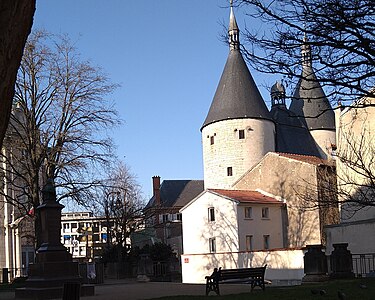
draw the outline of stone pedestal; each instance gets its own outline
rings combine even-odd
[[[325,253],[322,250],[322,245],[309,245],[306,247],[307,251],[304,256],[304,271],[305,275],[302,279],[302,282],[320,282],[328,280],[329,278],[327,274],[328,273],[327,260]]]
[[[26,282],[26,288],[16,289],[15,295],[17,299],[46,299],[61,298],[63,293],[63,287],[65,282],[72,282],[81,283],[81,278],[79,275],[79,268],[78,263],[72,261],[72,256],[60,242],[61,216],[61,211],[64,206],[56,202],[56,195],[54,186],[52,180],[48,180],[42,191],[43,203],[37,209],[41,217],[42,237],[42,243],[36,254],[36,262],[29,265],[29,276]],[[82,286],[81,291],[81,295],[89,296],[94,294],[94,286],[86,287]]]
[[[347,248],[349,243],[340,243],[338,244],[333,244],[334,249],[330,257],[330,262],[331,272],[330,277],[335,279],[348,278],[354,278],[355,276],[352,270],[353,270],[352,256],[350,251]]]

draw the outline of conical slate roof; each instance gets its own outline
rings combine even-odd
[[[228,119],[251,118],[272,119],[259,91],[239,50],[234,49],[230,51],[227,61],[207,116],[202,128],[212,123]]]
[[[239,49],[239,29],[234,14],[232,4],[231,5],[229,28],[228,32],[230,51],[220,80],[210,108],[201,130],[206,126],[212,123],[224,120],[244,118],[252,118],[273,120],[253,79]]]
[[[296,87],[292,101],[289,109],[298,116],[303,117],[306,126],[309,130],[320,129],[324,129],[335,130],[335,118],[334,113],[330,104],[316,76],[312,67],[311,52],[309,46],[305,45],[302,48],[303,61],[302,64],[303,66],[302,75]]]

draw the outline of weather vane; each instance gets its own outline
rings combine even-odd
[[[233,4],[233,0],[230,0],[230,5],[232,8]]]

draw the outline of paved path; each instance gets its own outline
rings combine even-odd
[[[187,284],[168,282],[150,282],[142,283],[134,281],[124,280],[107,280],[104,284],[95,286],[95,296],[85,297],[79,299],[84,300],[140,300],[156,298],[166,296],[189,295],[205,295],[205,285],[201,284]],[[222,296],[223,295],[245,293],[250,291],[250,286],[243,284],[225,284],[220,286]],[[7,300],[14,299],[14,292],[0,292],[0,300]],[[212,291],[211,295],[215,295]]]
[[[205,295],[205,285],[197,284],[188,284],[165,282],[164,283],[156,282],[139,283],[135,282],[126,282],[128,283],[112,284],[107,284],[99,286],[96,286],[95,297],[81,297],[82,300],[115,300],[119,299],[134,300],[139,300],[156,298],[166,296],[189,295]],[[221,286],[221,295],[245,293],[250,291],[250,285],[230,285],[226,284]]]

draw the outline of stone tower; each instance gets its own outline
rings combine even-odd
[[[331,152],[336,143],[335,130],[335,118],[334,113],[330,104],[316,76],[312,66],[312,59],[311,48],[306,37],[305,36],[301,52],[302,56],[302,72],[301,77],[296,87],[289,110],[298,116],[303,118],[305,125],[314,139],[319,151],[320,156],[324,159],[330,158]]]
[[[255,83],[240,52],[239,30],[231,4],[229,26],[228,31],[230,51],[220,80],[209,111],[201,129],[203,150],[204,178],[205,188],[223,188],[230,189],[235,181],[260,160],[267,152],[275,150],[275,127],[269,112]]]

